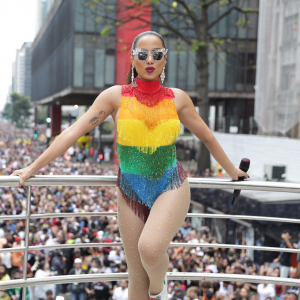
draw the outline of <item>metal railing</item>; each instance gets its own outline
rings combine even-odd
[[[59,217],[77,217],[100,216],[117,216],[116,212],[65,213],[31,214],[30,207],[32,186],[116,186],[117,176],[61,175],[38,175],[27,180],[24,185],[28,187],[26,201],[26,215],[0,216],[0,220],[26,220],[25,233],[25,243],[24,247],[0,249],[0,252],[7,252],[24,251],[23,279],[0,282],[0,289],[9,289],[17,287],[26,287],[52,283],[57,284],[79,282],[88,282],[98,280],[104,280],[111,281],[128,279],[128,273],[114,273],[75,275],[56,276],[44,278],[27,278],[28,251],[32,250],[49,249],[75,248],[90,247],[109,247],[122,246],[122,243],[90,243],[66,244],[35,246],[28,246],[29,234],[29,220],[33,219]],[[300,193],[300,184],[296,183],[256,181],[234,181],[227,179],[188,178],[190,187],[197,188],[215,188],[230,189],[253,190]],[[168,280],[180,280],[185,279],[198,280],[243,281],[243,282],[280,284],[300,287],[300,280],[296,279],[265,276],[210,273],[174,272],[168,274]],[[300,249],[295,249],[271,247],[222,244],[200,243],[170,243],[170,247],[213,247],[242,249],[285,252],[300,253]],[[226,218],[242,220],[258,220],[276,222],[300,223],[300,219],[278,218],[256,216],[217,214],[195,213],[188,213],[187,217],[217,218],[222,219]],[[0,187],[18,187],[20,178],[17,176],[0,176]],[[23,299],[26,299],[26,288],[23,291]],[[297,298],[300,300],[300,292]]]

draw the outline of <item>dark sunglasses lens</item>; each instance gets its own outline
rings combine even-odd
[[[153,56],[154,60],[161,60],[163,57],[163,53],[161,52],[156,51],[158,52],[153,52]]]
[[[141,50],[138,54],[138,59],[141,60],[146,60],[147,58],[147,54],[148,56],[147,52],[142,52]]]

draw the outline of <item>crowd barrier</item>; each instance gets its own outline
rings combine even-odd
[[[18,287],[24,287],[55,283],[60,284],[78,282],[87,282],[101,280],[111,281],[120,280],[128,280],[128,273],[107,273],[95,274],[75,275],[55,276],[44,278],[27,278],[27,267],[28,251],[48,248],[53,249],[91,247],[109,247],[122,246],[122,243],[90,243],[66,244],[38,246],[28,246],[29,234],[29,220],[32,219],[57,217],[86,216],[117,216],[117,212],[64,213],[31,214],[30,209],[32,186],[116,186],[117,176],[63,175],[38,175],[27,180],[23,186],[27,186],[26,209],[26,215],[0,216],[0,220],[26,219],[25,234],[25,246],[16,248],[4,249],[0,249],[0,252],[15,251],[24,251],[24,258],[23,279],[0,282],[0,290]],[[233,181],[229,179],[201,178],[188,178],[190,187],[197,188],[213,188],[251,190],[286,192],[300,193],[300,184],[296,183],[261,181]],[[295,279],[265,276],[244,275],[232,274],[206,273],[177,272],[167,274],[169,280],[205,280],[236,281],[258,283],[269,283],[279,285],[296,286],[300,287],[300,279]],[[240,245],[220,244],[192,243],[170,243],[170,247],[204,247],[206,246],[213,247],[243,249],[284,252],[300,253],[300,249],[294,249],[273,247]],[[296,223],[300,223],[300,219],[277,218],[258,216],[234,215],[222,214],[188,213],[186,217],[219,218],[225,218],[245,220],[255,220]],[[20,179],[18,176],[0,176],[0,187],[18,187]],[[26,299],[26,289],[23,289],[23,299]],[[300,300],[300,291],[298,295],[298,300]]]

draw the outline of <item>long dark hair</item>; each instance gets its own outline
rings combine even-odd
[[[37,270],[44,270],[45,263],[46,263],[45,259],[41,259],[38,264]]]
[[[163,47],[166,48],[164,39],[163,38],[160,34],[154,31],[145,31],[136,36],[133,42],[131,50],[131,55],[133,54],[132,52],[136,47],[137,43],[141,37],[148,35],[154,35],[160,38],[163,44]],[[131,82],[131,77],[132,73],[131,68],[131,64],[126,78],[126,84],[130,84]],[[134,79],[137,75],[138,77],[138,74],[135,68],[134,69]]]
[[[4,269],[5,270],[3,275],[0,275],[0,279],[2,279],[6,274],[7,276],[8,272],[7,268],[5,264],[0,264],[0,267],[3,267]]]

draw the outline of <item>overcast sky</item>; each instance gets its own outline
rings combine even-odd
[[[37,12],[37,0],[0,0],[0,35],[1,39],[0,56],[0,111],[3,109],[6,101],[6,97],[8,93],[8,89],[11,84],[12,79],[12,62],[15,61],[16,49],[20,49],[24,42],[30,42],[34,40],[36,30]]]

